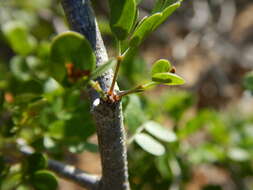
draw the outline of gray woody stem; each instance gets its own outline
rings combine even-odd
[[[123,123],[122,111],[120,102],[116,102],[112,103],[103,101],[95,91],[91,89],[90,92],[90,96],[92,108],[92,112],[96,125],[102,164],[102,176],[99,185],[98,190],[129,190],[128,174],[125,138],[125,133]],[[89,0],[62,0],[61,2],[71,29],[84,35],[90,42],[95,52],[97,60],[97,66],[102,64],[108,61],[108,57],[92,10],[90,4]],[[110,70],[97,79],[104,91],[108,92],[112,81],[112,71]]]

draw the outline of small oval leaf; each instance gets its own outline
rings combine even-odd
[[[74,82],[76,77],[81,77],[82,73],[86,73],[87,74],[92,71],[95,67],[95,63],[96,59],[92,49],[89,43],[84,36],[75,32],[69,31],[61,34],[54,38],[51,48],[50,57],[51,62],[50,66],[51,74],[58,82],[62,83],[63,81],[67,81],[67,75],[72,75]]]
[[[156,74],[157,73],[161,73],[168,72],[170,71],[172,67],[170,62],[169,61],[164,59],[161,59],[157,61],[153,64],[152,69],[152,75]]]
[[[21,22],[13,21],[12,21],[5,24],[2,29],[4,34],[12,48],[15,52],[22,55],[26,55],[30,53],[36,48],[37,42],[35,38],[29,34],[27,29],[26,25]]]
[[[58,186],[57,178],[55,176],[52,172],[45,170],[40,170],[36,172],[32,175],[31,180],[30,178],[32,184],[35,188],[37,190],[56,190]]]
[[[152,81],[161,83],[167,85],[181,85],[185,83],[185,80],[181,77],[177,75],[172,73],[167,72],[165,73],[157,73],[153,75],[152,76]]]
[[[142,133],[135,135],[135,141],[141,148],[149,153],[154,155],[156,156],[160,156],[164,154],[165,152],[165,150],[164,146],[157,141],[149,135]]]
[[[110,12],[110,23],[111,29],[115,36],[120,40],[124,40],[128,35],[134,23],[136,15],[136,1],[134,0],[120,0],[122,1],[116,0],[109,0]]]
[[[146,131],[147,131],[154,136],[159,139],[166,142],[175,142],[177,139],[177,137],[175,133],[170,130],[163,127],[159,124],[153,121],[149,121],[144,124],[144,126]]]
[[[146,36],[152,32],[155,25],[158,21],[160,18],[161,20],[162,15],[161,13],[157,13],[145,18],[140,22],[140,23],[137,27],[137,28],[134,32],[130,40],[130,46],[135,47],[140,45],[140,44]]]
[[[159,27],[162,23],[164,23],[171,14],[179,7],[180,7],[181,3],[180,2],[176,2],[178,3],[175,3],[169,6],[162,11],[162,15],[160,19],[159,18],[158,22],[155,23],[154,30]]]

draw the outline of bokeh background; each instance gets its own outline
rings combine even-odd
[[[170,60],[176,68],[176,72],[186,80],[186,84],[179,87],[169,87],[159,86],[143,94],[130,96],[123,99],[123,103],[125,118],[125,124],[130,138],[143,123],[149,120],[154,120],[172,131],[178,139],[171,142],[160,142],[166,149],[166,153],[161,156],[155,156],[143,150],[134,142],[130,144],[128,153],[130,180],[132,188],[138,190],[220,190],[253,190],[253,100],[252,93],[244,87],[245,75],[253,69],[253,2],[249,0],[185,0],[180,8],[160,28],[147,38],[135,57],[126,64],[122,66],[118,83],[121,89],[128,89],[142,83],[148,79],[152,64],[158,59],[163,58]],[[0,0],[0,153],[6,154],[6,145],[24,139],[32,146],[39,150],[47,152],[52,158],[62,160],[92,173],[100,175],[101,171],[94,126],[89,114],[89,105],[86,92],[73,91],[67,92],[59,88],[48,76],[47,61],[51,41],[54,36],[68,29],[62,8],[57,1],[45,0]],[[109,15],[107,1],[97,1],[92,2],[108,53],[111,57],[116,54],[116,42],[110,30],[108,21]],[[150,14],[155,0],[144,0],[139,4],[140,12],[140,18]],[[59,189],[64,190],[72,189],[76,190],[81,189],[73,184],[61,179]],[[30,189],[25,186],[6,185],[5,189]],[[49,99],[49,103],[40,102],[37,98],[39,94],[43,94]],[[19,26],[14,36],[8,35],[8,29],[14,26]],[[16,42],[23,38],[27,41],[27,45],[15,45],[12,41]],[[10,177],[8,184],[16,184]]]

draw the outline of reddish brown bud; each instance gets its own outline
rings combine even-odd
[[[170,71],[172,73],[176,73],[176,68],[173,66]]]

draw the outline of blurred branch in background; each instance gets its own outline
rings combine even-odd
[[[52,171],[56,173],[59,176],[71,181],[76,184],[80,185],[82,187],[93,190],[97,189],[100,180],[98,176],[88,174],[81,170],[73,166],[65,164],[56,160],[48,159],[47,164],[47,168]],[[25,158],[16,157],[17,155],[20,156],[19,153],[20,152],[25,156],[29,156],[33,154],[34,154],[34,152],[33,148],[28,146],[24,141],[23,139],[18,139],[17,142],[18,142],[17,147],[14,144],[13,147],[9,143],[8,147],[4,148],[2,147],[0,152],[4,155],[7,162],[14,164],[15,162],[19,162]],[[11,147],[12,151],[11,155],[9,155],[9,150]]]

